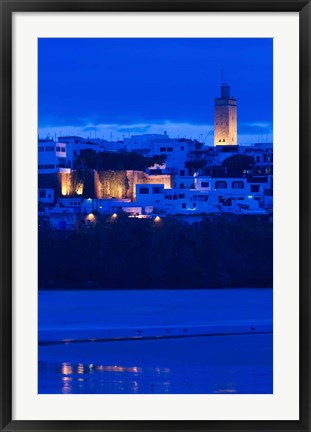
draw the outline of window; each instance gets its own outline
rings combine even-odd
[[[181,151],[184,151],[184,146],[181,146]]]
[[[160,152],[166,152],[166,148],[164,147],[160,147]]]
[[[251,185],[251,192],[255,192],[255,193],[260,191],[260,185]]]
[[[193,209],[197,208],[196,207],[196,203],[193,203]]]
[[[260,156],[256,156],[256,161],[257,163],[260,162]]]
[[[76,150],[74,150],[73,154],[74,152],[74,156],[76,156]]]
[[[264,162],[272,162],[273,160],[273,155],[271,154],[265,154],[264,157]]]
[[[184,183],[181,183],[180,186],[181,189],[185,188],[185,187]]]
[[[201,182],[201,187],[204,188],[208,188],[209,186],[209,182]]]
[[[177,196],[181,199],[184,199],[185,198],[185,194],[180,194]]]
[[[57,146],[56,149],[57,152],[60,152],[61,151],[61,147]]]
[[[215,184],[215,189],[227,189],[227,182],[225,181],[216,181]]]
[[[184,176],[185,174],[185,170],[180,170],[180,176]]]
[[[139,193],[142,194],[149,194],[149,188],[145,187],[143,187],[139,189]]]
[[[241,181],[233,181],[232,184],[232,188],[235,189],[243,189],[244,187],[244,183]]]
[[[167,152],[173,152],[173,147],[168,147],[167,150]]]
[[[182,203],[182,208],[185,209],[186,209],[186,203]]]
[[[41,147],[38,147],[38,151],[40,152],[44,151],[44,147],[43,146],[39,146]]]
[[[46,191],[44,190],[40,190],[39,195],[40,198],[46,198]]]
[[[67,150],[63,147],[61,147],[61,152],[65,152]]]
[[[172,200],[172,195],[165,195],[165,199],[168,200]]]
[[[173,195],[173,200],[177,200],[178,198],[178,196],[177,195]]]
[[[161,194],[161,188],[159,187],[153,187],[152,190],[153,194]]]

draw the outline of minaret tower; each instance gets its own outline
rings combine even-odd
[[[222,82],[221,89],[221,98],[215,98],[214,125],[214,145],[237,145],[237,104],[236,99],[230,96],[230,86],[226,83]]]

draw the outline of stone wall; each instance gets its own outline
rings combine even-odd
[[[173,183],[173,176],[165,174],[159,175],[149,175],[141,171],[127,170],[127,176],[129,184],[129,188],[127,198],[134,200],[136,199],[136,184],[164,184],[164,189],[172,188],[174,184]]]

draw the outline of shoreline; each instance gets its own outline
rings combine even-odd
[[[187,287],[146,287],[148,288],[140,287],[131,287],[127,288],[121,287],[105,287],[99,286],[95,284],[93,286],[92,284],[88,286],[82,285],[57,285],[49,287],[39,287],[38,291],[42,292],[43,291],[175,291],[180,290],[185,291],[189,290],[193,291],[216,290],[234,290],[238,289],[249,290],[257,289],[264,290],[272,289],[273,291],[273,286],[235,286],[213,287],[195,287],[191,288]]]

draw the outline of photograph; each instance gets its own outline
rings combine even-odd
[[[126,38],[57,38],[39,37],[37,41],[38,78],[38,131],[37,176],[38,224],[38,394],[44,394],[111,394],[273,394],[273,52],[273,38]]]

